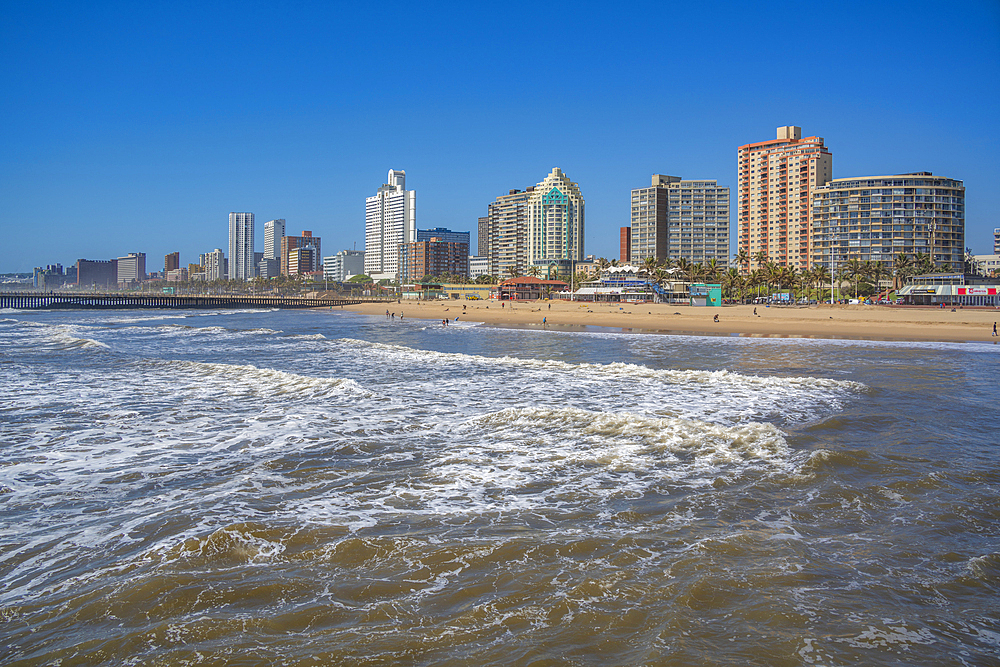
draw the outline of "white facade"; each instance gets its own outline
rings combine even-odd
[[[286,225],[284,219],[275,219],[264,223],[264,252],[263,259],[269,259],[280,260],[281,244],[281,238],[285,236],[285,229]]]
[[[344,281],[355,275],[360,275],[364,273],[365,251],[344,250],[334,255],[323,258],[323,273],[325,279],[340,282]]]
[[[222,249],[216,247],[212,252],[202,255],[202,264],[204,271],[206,280],[211,281],[220,280],[226,278],[225,263],[225,257]]]
[[[405,189],[405,170],[389,170],[387,182],[379,188],[376,195],[366,199],[366,219],[364,273],[376,280],[388,279],[397,280],[399,271],[399,253],[401,245],[416,241],[415,191]]]
[[[994,231],[994,251],[993,249],[994,254],[1000,255],[1000,228],[995,228]]]
[[[485,256],[472,256],[470,255],[468,259],[469,261],[469,278],[473,280],[483,275],[489,275],[489,258]]]
[[[145,266],[145,253],[130,253],[126,256],[117,258],[117,283],[122,284],[137,283],[146,279]]]
[[[229,216],[229,278],[237,280],[248,280],[255,277],[254,248],[254,214],[249,212],[231,212]]]
[[[528,199],[526,228],[527,234],[527,265],[544,260],[581,260],[584,256],[584,200],[578,184],[574,183],[556,166],[544,180],[535,186]]]

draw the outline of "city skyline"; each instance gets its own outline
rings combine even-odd
[[[420,227],[473,231],[497,195],[533,183],[556,165],[578,182],[587,199],[585,253],[617,258],[620,228],[629,224],[629,193],[655,173],[716,180],[736,197],[738,146],[769,140],[778,126],[794,125],[823,138],[834,154],[833,179],[928,171],[964,182],[967,191],[966,246],[988,253],[1000,215],[1000,168],[995,164],[1000,82],[1000,6],[974,1],[953,9],[929,3],[855,4],[833,11],[775,3],[761,9],[727,4],[708,21],[697,8],[579,7],[563,33],[541,39],[544,21],[520,24],[505,17],[517,8],[430,8],[407,13],[408,25],[378,27],[391,40],[411,30],[418,36],[404,58],[385,58],[361,8],[293,10],[264,5],[241,11],[139,8],[127,15],[112,7],[7,5],[4,22],[14,28],[0,50],[11,67],[0,79],[0,90],[19,103],[0,110],[6,131],[0,139],[0,195],[7,243],[0,251],[0,272],[29,272],[36,266],[145,253],[156,271],[163,256],[179,250],[182,267],[213,248],[228,247],[224,217],[231,211],[253,212],[260,220],[285,219],[290,229],[311,229],[326,239],[327,254],[364,247],[364,202],[391,167],[407,170],[409,188],[420,193]],[[747,28],[762,31],[779,21],[788,28],[821,26],[820,35],[804,36],[793,56],[783,41],[752,46],[756,64],[782,73],[762,82],[746,75]],[[568,95],[550,96],[548,59],[558,56]],[[516,79],[518,92],[495,99],[492,88]],[[736,202],[731,199],[730,258],[736,250]],[[646,76],[657,61],[672,71],[658,79]],[[489,37],[496,21],[511,27],[502,37]],[[236,48],[249,35],[255,49]]]

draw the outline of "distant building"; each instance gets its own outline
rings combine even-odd
[[[810,245],[812,218],[811,210],[813,190],[832,179],[832,156],[821,137],[801,137],[801,128],[794,126],[777,127],[777,139],[743,145],[738,150],[737,246],[750,256],[748,270],[759,268],[758,254],[762,253],[771,263],[801,269],[811,268],[814,260]]]
[[[287,267],[287,272],[285,275],[293,276],[310,274],[315,271],[314,267],[317,263],[317,251],[315,246],[311,245],[303,245],[288,250],[286,255]]]
[[[994,254],[1000,255],[1000,228],[994,228],[994,248],[993,250]]]
[[[305,230],[301,236],[285,236],[281,238],[281,265],[280,269],[282,275],[298,275],[321,270],[321,238],[313,235],[311,231]],[[311,252],[307,253],[311,263],[305,264],[303,259],[306,255],[302,253],[296,254],[295,270],[292,269],[291,260],[292,253],[298,249],[309,247]]]
[[[381,185],[375,196],[366,198],[365,239],[365,274],[376,280],[388,279],[393,281],[398,279],[400,251],[402,245],[416,241],[415,191],[405,189],[405,170],[389,170],[386,184]]]
[[[440,241],[458,243],[464,243],[471,248],[470,241],[470,232],[457,232],[444,228],[435,228],[424,230],[417,230],[415,240],[420,241],[428,241],[435,237]]]
[[[276,278],[281,275],[280,270],[280,259],[273,259],[265,257],[258,261],[257,268],[257,275],[262,278],[267,279]]]
[[[94,260],[78,259],[76,264],[77,286],[85,288],[95,288],[100,287],[107,288],[118,285],[117,274],[117,260]]]
[[[236,280],[250,280],[255,276],[254,255],[254,214],[250,212],[231,212],[229,216],[229,263],[230,269],[229,278]]]
[[[526,226],[526,260],[529,265],[542,260],[581,260],[584,256],[584,211],[585,203],[579,186],[568,178],[557,166],[545,179],[534,187],[528,198]]]
[[[284,219],[274,219],[264,223],[264,248],[263,259],[271,259],[280,261],[281,253],[281,238],[285,236],[285,229],[286,225]]]
[[[356,275],[364,275],[364,265],[365,251],[343,250],[334,255],[323,258],[323,270],[324,278],[332,281],[343,282]]]
[[[489,216],[478,217],[477,240],[477,256],[485,257],[488,255],[489,241]]]
[[[813,216],[812,229],[813,264],[836,268],[849,259],[880,261],[891,268],[897,254],[902,253],[912,257],[917,253],[929,253],[938,267],[948,265],[952,271],[964,267],[965,189],[962,181],[933,176],[929,171],[890,176],[838,178],[814,189],[812,207]]]
[[[620,248],[619,261],[622,263],[627,263],[630,261],[631,253],[631,227],[620,227]]]
[[[62,265],[57,263],[53,265],[47,265],[45,268],[39,267],[34,268],[33,275],[33,284],[37,289],[49,291],[63,287],[69,281],[67,276],[63,269]]]
[[[133,285],[141,282],[146,279],[145,263],[145,253],[130,253],[124,257],[117,258],[116,280],[117,284],[122,286]]]
[[[208,281],[222,280],[227,278],[225,254],[222,249],[216,248],[211,252],[203,255],[202,266],[204,267],[205,279]]]
[[[432,237],[425,241],[416,241],[402,245],[399,262],[401,282],[413,282],[421,280],[427,276],[441,276],[445,274],[468,276],[468,242],[459,243],[444,241],[437,237]]]
[[[175,268],[165,272],[165,280],[168,282],[184,282],[188,280],[188,269],[184,268]]]
[[[973,261],[981,275],[988,276],[993,276],[1000,277],[1000,253],[996,253],[991,255],[973,255]]]
[[[486,254],[489,264],[489,274],[499,276],[507,275],[512,272],[518,275],[523,275],[527,267],[526,229],[528,200],[534,188],[529,186],[526,190],[512,189],[505,195],[498,196],[488,207],[488,245]]]
[[[180,268],[180,261],[179,252],[174,252],[169,254],[165,255],[164,262],[164,273]]]
[[[471,256],[468,258],[469,264],[469,278],[473,280],[483,275],[489,275],[489,262],[487,257],[481,256]]]

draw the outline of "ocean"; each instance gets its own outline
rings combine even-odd
[[[1000,665],[1000,345],[653,335],[594,329],[501,328],[317,311],[154,311],[0,312],[0,664],[13,665]]]

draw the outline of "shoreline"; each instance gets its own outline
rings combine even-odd
[[[1000,311],[989,309],[908,309],[883,306],[835,305],[824,304],[804,306],[727,305],[718,308],[668,304],[636,303],[588,303],[561,301],[502,302],[449,300],[358,304],[341,307],[347,311],[385,316],[386,309],[398,317],[440,322],[444,319],[475,322],[497,327],[585,331],[590,327],[622,333],[757,338],[796,338],[906,342],[1000,342],[1000,337],[992,337],[993,322],[1000,322]]]

